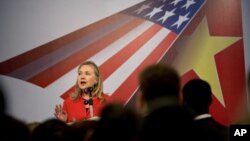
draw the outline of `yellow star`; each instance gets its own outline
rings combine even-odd
[[[207,24],[206,18],[204,18],[195,30],[193,34],[190,36],[180,38],[176,47],[177,47],[178,51],[176,58],[175,58],[173,63],[181,75],[193,69],[200,78],[205,80],[209,82],[211,86],[213,92],[215,96],[225,108],[225,105],[221,89],[214,57],[217,53],[223,50],[240,39],[242,38],[240,37],[230,37],[214,36],[210,36]]]

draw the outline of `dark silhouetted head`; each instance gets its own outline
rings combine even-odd
[[[211,88],[208,82],[204,80],[200,79],[193,79],[189,81],[184,85],[182,92],[183,94],[183,98],[184,104],[186,104],[194,110],[199,113],[207,113],[209,110],[209,106],[211,105],[212,101],[212,93]]]
[[[153,64],[155,65],[151,65],[146,68],[140,73],[139,78],[140,87],[141,91],[144,96],[146,101],[150,101],[156,99],[156,98],[173,96],[174,97],[178,97],[180,86],[180,81],[179,76],[176,70],[173,68],[169,66],[162,64]]]

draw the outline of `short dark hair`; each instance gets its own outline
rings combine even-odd
[[[139,77],[140,89],[145,98],[146,101],[148,101],[152,100],[156,98],[167,96],[171,96],[178,97],[178,96],[180,89],[180,80],[179,75],[176,70],[172,67],[167,65],[161,64],[155,64],[147,66],[140,74]]]
[[[183,95],[183,99],[185,103],[186,103],[190,106],[196,110],[206,112],[211,104],[212,102],[212,93],[211,88],[208,82],[204,80],[200,79],[191,79],[193,80],[189,80],[184,86],[182,91]]]

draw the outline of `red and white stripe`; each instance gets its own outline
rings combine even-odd
[[[21,79],[43,87],[51,93],[61,95],[63,97],[67,96],[69,92],[73,91],[76,82],[77,68],[80,63],[86,60],[93,60],[100,68],[104,82],[104,92],[110,95],[115,99],[126,103],[138,88],[137,78],[140,71],[146,66],[150,64],[157,63],[168,50],[177,37],[177,35],[169,30],[159,25],[149,21],[118,13],[118,14],[112,16],[63,37],[28,52],[6,61],[0,64],[1,67],[6,66],[12,66],[5,70],[1,70],[1,74],[7,75]],[[16,63],[20,59],[21,63]]]

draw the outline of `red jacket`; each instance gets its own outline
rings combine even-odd
[[[69,97],[64,101],[63,106],[63,110],[65,110],[66,111],[68,115],[67,122],[79,121],[90,118],[90,110],[86,110],[84,103],[84,102],[83,98],[79,98],[75,101],[74,101]],[[93,97],[93,116],[99,116],[102,108],[105,104],[111,100],[111,97],[105,94],[103,95],[105,100],[106,101],[102,102],[96,97]]]

